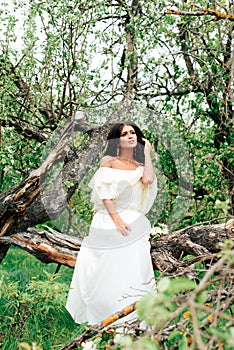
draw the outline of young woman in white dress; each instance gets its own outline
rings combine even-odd
[[[150,253],[149,233],[151,226],[145,215],[151,207],[156,196],[157,185],[150,154],[152,147],[135,123],[129,121],[117,123],[112,127],[108,136],[108,145],[104,156],[101,160],[100,166],[89,183],[92,193],[91,200],[94,204],[95,213],[90,227],[89,234],[83,241],[78,256],[68,296],[66,307],[76,323],[96,324],[134,302],[140,300],[142,296],[154,289],[155,285],[154,275]],[[121,319],[121,323],[131,319],[131,314]]]

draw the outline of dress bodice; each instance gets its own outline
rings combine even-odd
[[[94,210],[105,210],[105,207],[103,203],[103,199],[112,199],[115,203],[117,211],[120,211],[126,209],[132,209],[143,213],[147,213],[151,207],[156,196],[157,190],[157,185],[156,176],[153,183],[149,185],[143,184],[140,179],[143,175],[144,167],[140,166],[133,170],[125,170],[105,167],[101,167],[98,169],[89,183],[89,186],[92,190],[91,200],[94,204]]]

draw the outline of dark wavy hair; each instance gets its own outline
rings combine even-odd
[[[141,139],[145,137],[144,136],[142,132],[139,128],[134,122],[130,121],[122,121],[114,124],[110,130],[110,131],[107,138],[108,141],[107,148],[104,155],[114,156],[113,157],[118,155],[117,152],[119,141],[120,136],[122,130],[125,125],[131,126],[135,131],[137,138],[137,144],[134,150],[133,155],[134,159],[138,162],[144,164],[144,148],[145,142]]]

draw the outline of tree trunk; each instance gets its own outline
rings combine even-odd
[[[83,119],[67,121],[62,130],[58,130],[59,140],[47,157],[43,162],[39,168],[33,171],[19,184],[6,190],[0,194],[0,237],[10,237],[10,241],[14,235],[31,227],[49,220],[57,218],[68,206],[68,202],[84,176],[91,167],[94,162],[98,160],[105,146],[107,134],[110,128],[110,124],[120,117],[123,110],[126,111],[126,101],[124,101],[110,116],[108,121],[101,127],[90,125]],[[69,140],[75,131],[81,131],[90,135],[88,142],[81,151],[72,150],[68,144]],[[53,184],[44,192],[45,180],[53,166],[59,162],[62,164],[61,170]],[[7,253],[8,247],[7,240],[0,241],[5,244],[0,244],[0,262]],[[67,188],[63,186],[67,181],[72,185]]]
[[[216,225],[199,225],[185,228],[179,231],[173,232],[165,236],[161,237],[156,241],[151,241],[151,255],[154,269],[170,273],[175,271],[182,270],[188,266],[201,258],[211,259],[211,254],[219,252],[219,244],[227,239],[234,239],[234,219],[230,219],[226,224]],[[28,229],[24,232],[20,232],[4,237],[0,237],[0,243],[4,246],[14,245],[27,251],[44,263],[57,263],[74,268],[76,260],[82,241],[80,238],[60,233],[48,227],[46,230],[38,229]],[[195,258],[184,261],[180,259],[188,255],[193,255]]]

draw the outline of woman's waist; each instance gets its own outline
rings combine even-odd
[[[151,226],[149,221],[144,214],[134,210],[125,210],[119,213],[122,220],[130,226],[130,230],[128,236],[123,236],[118,232],[117,228],[108,212],[103,210],[96,212],[91,223],[88,237],[85,240],[85,244],[94,247],[102,247],[111,248],[118,247],[132,243],[140,239],[140,238],[144,238],[144,240],[148,240],[148,233],[150,232]]]
[[[126,208],[128,209],[124,209],[116,211],[120,217],[123,221],[129,224],[134,224],[134,227],[136,223],[142,227],[148,227],[150,224],[148,219],[143,213],[138,210],[130,208]],[[103,208],[96,211],[93,217],[92,224],[92,225],[103,228],[103,227],[107,228],[112,227],[116,228],[116,227],[109,213],[106,208]]]
[[[141,205],[137,203],[132,203],[128,205],[124,205],[120,203],[115,203],[116,212],[120,213],[124,211],[134,212],[138,212],[141,213]],[[97,205],[94,207],[94,211],[96,212],[100,212],[109,213],[104,205],[105,204],[100,204],[102,205]]]

